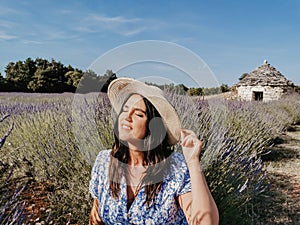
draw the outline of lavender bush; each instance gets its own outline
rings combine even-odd
[[[20,195],[23,191],[26,186],[23,182],[19,182],[18,187],[13,190],[6,187],[14,187],[15,180],[11,178],[14,170],[14,167],[6,163],[1,160],[0,163],[0,172],[1,176],[0,179],[1,183],[0,188],[0,224],[14,224],[18,225],[23,223],[27,217],[25,210],[25,202],[23,202],[19,199]],[[9,129],[0,139],[0,151],[5,142],[7,138],[13,130],[14,124],[13,122]],[[0,122],[2,122],[11,115],[8,114],[0,118]]]
[[[110,148],[113,142],[111,109],[106,95],[94,93],[88,94],[47,94],[43,95],[33,94],[0,94],[0,111],[2,115],[13,114],[15,128],[0,151],[0,156],[4,163],[10,165],[18,165],[18,169],[12,174],[12,178],[28,175],[37,183],[47,181],[51,193],[48,197],[49,205],[39,219],[54,224],[86,224],[92,203],[88,190],[91,167],[96,155],[101,149]],[[254,102],[238,102],[221,99],[205,101],[194,99],[166,89],[168,97],[181,116],[183,127],[194,130],[199,137],[204,143],[204,147],[201,162],[211,189],[220,211],[220,224],[248,224],[259,223],[259,217],[255,214],[256,200],[267,186],[265,171],[260,157],[265,147],[271,144],[273,140],[291,124],[299,122],[300,115],[299,96],[293,96],[277,101],[268,103]],[[1,126],[0,133],[4,134],[8,131],[6,127]],[[180,151],[179,145],[176,150]]]
[[[264,169],[262,161],[260,157],[264,152],[265,147],[271,145],[276,137],[286,130],[288,126],[299,121],[300,110],[299,95],[284,98],[279,101],[267,103],[255,102],[248,102],[226,101],[223,99],[213,99],[209,101],[203,101],[191,102],[187,96],[171,95],[170,100],[182,116],[183,125],[188,128],[195,130],[200,138],[205,142],[201,163],[206,175],[210,188],[219,208],[220,214],[220,224],[248,224],[259,223],[259,217],[255,211],[260,204],[255,202],[268,186],[267,174]]]

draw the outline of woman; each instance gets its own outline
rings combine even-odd
[[[90,224],[214,224],[218,224],[218,210],[209,190],[204,176],[201,170],[199,159],[202,143],[191,130],[181,129],[181,123],[175,110],[165,98],[159,88],[145,84],[139,81],[127,78],[119,78],[111,82],[108,88],[108,96],[114,109],[118,113],[114,129],[115,142],[111,150],[104,150],[99,153],[93,167],[90,185],[90,191],[94,201],[90,216]],[[180,141],[183,153],[174,152],[174,145]]]

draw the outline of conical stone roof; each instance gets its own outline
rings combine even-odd
[[[236,83],[237,88],[239,86],[294,86],[293,82],[287,79],[278,71],[265,60],[263,64],[250,73],[245,76],[237,85]]]

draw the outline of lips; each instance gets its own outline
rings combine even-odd
[[[121,123],[121,127],[126,130],[132,130],[132,127],[129,125],[125,123]]]
[[[126,130],[131,130],[131,127],[130,127],[126,125],[122,125],[122,128]]]

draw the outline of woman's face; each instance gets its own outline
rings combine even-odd
[[[119,116],[118,121],[119,139],[123,141],[125,141],[132,144],[139,143],[145,136],[147,132],[147,122],[146,107],[145,103],[143,99],[140,95],[136,94],[133,94],[126,102],[124,105],[122,110]]]

